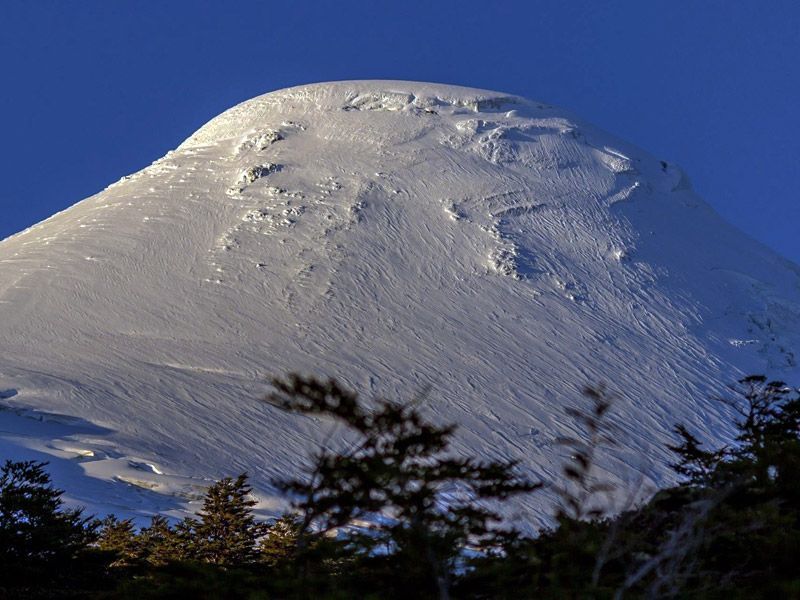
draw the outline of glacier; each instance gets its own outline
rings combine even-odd
[[[342,444],[341,433],[324,421],[284,413],[262,402],[272,377],[297,372],[336,377],[367,398],[420,399],[433,419],[459,424],[455,452],[518,460],[526,475],[557,481],[565,451],[555,440],[577,432],[563,408],[582,404],[581,388],[604,381],[616,396],[613,410],[616,444],[602,454],[600,472],[626,489],[651,490],[671,482],[666,444],[677,421],[713,444],[730,435],[731,408],[712,397],[743,374],[762,373],[796,383],[800,377],[800,268],[730,225],[692,191],[688,176],[678,168],[555,107],[507,94],[446,85],[393,81],[351,81],[308,85],[272,92],[242,103],[214,118],[162,159],[0,244],[0,456],[44,460],[69,501],[92,512],[144,518],[157,513],[178,517],[195,510],[206,486],[221,476],[247,471],[252,478],[262,516],[277,515],[288,505],[272,484],[276,478],[301,474],[318,444]],[[510,519],[535,527],[547,523],[553,494],[546,491],[514,500],[505,510]]]

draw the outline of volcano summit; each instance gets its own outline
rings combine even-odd
[[[406,399],[427,389],[426,408],[443,421],[459,423],[457,451],[517,460],[533,478],[555,478],[563,453],[553,441],[573,426],[562,409],[579,403],[583,385],[605,381],[615,393],[619,443],[600,465],[657,486],[668,482],[667,451],[674,423],[683,422],[703,439],[718,440],[728,432],[726,406],[707,398],[743,374],[764,373],[793,382],[800,376],[800,269],[726,223],[694,193],[684,172],[554,107],[510,95],[451,86],[391,81],[357,81],[309,85],[273,92],[242,103],[214,119],[160,160],[36,226],[0,242],[0,406],[0,451],[5,457],[49,459],[56,483],[89,510],[127,515],[184,514],[211,479],[248,470],[266,513],[280,512],[282,501],[270,485],[273,477],[298,474],[319,441],[338,442],[324,421],[289,415],[260,402],[270,378],[293,371],[335,376],[365,394]],[[519,501],[516,508],[532,523],[549,511],[541,493]]]

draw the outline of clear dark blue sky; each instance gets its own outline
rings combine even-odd
[[[0,6],[0,62],[3,90],[0,94],[0,238],[51,215],[158,158],[219,112],[252,96],[291,85],[329,80],[371,78],[422,80],[487,88],[523,95],[563,107],[687,170],[697,189],[722,215],[749,233],[800,264],[800,205],[797,191],[800,156],[800,3],[791,0],[617,1],[364,1],[92,1],[3,0]]]

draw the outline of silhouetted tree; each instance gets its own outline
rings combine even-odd
[[[556,516],[560,519],[571,520],[597,519],[603,516],[609,508],[608,496],[614,489],[607,481],[599,481],[594,473],[597,452],[600,448],[614,444],[614,439],[608,434],[606,420],[607,414],[612,404],[611,398],[603,386],[593,387],[589,386],[583,389],[584,396],[590,400],[592,405],[588,410],[581,407],[569,407],[564,410],[586,433],[586,438],[572,437],[561,437],[556,441],[570,450],[569,459],[562,469],[565,482],[556,486],[561,502]]]
[[[514,475],[515,462],[481,461],[471,458],[457,458],[447,454],[455,426],[436,426],[426,420],[418,408],[379,400],[374,410],[364,409],[355,393],[346,390],[333,380],[325,381],[293,375],[287,380],[274,380],[275,392],[268,398],[272,404],[292,411],[331,418],[345,425],[358,439],[351,449],[341,452],[319,451],[310,480],[284,481],[284,488],[300,497],[297,506],[303,517],[300,527],[301,535],[307,534],[314,525],[317,535],[336,529],[352,527],[357,520],[368,519],[374,524],[369,528],[356,529],[347,536],[349,544],[373,562],[391,562],[393,581],[415,581],[417,593],[425,594],[435,590],[442,599],[448,597],[455,564],[466,546],[485,548],[499,543],[500,530],[494,525],[502,518],[481,504],[487,500],[503,500],[514,494],[533,490],[539,487]],[[443,494],[446,489],[452,493],[447,499]]]
[[[674,469],[686,479],[681,486],[659,492],[650,503],[639,511],[629,527],[649,531],[651,541],[657,541],[645,560],[629,573],[622,590],[642,584],[651,596],[686,594],[707,597],[792,597],[800,595],[800,580],[796,566],[796,557],[800,551],[800,394],[779,381],[769,381],[763,376],[751,376],[740,380],[733,388],[733,396],[723,399],[739,413],[736,437],[731,443],[716,450],[703,450],[699,441],[683,426],[676,427],[682,443],[670,447],[680,458]]]
[[[251,497],[252,490],[248,483],[246,474],[241,474],[235,479],[227,477],[217,482],[208,489],[198,519],[187,521],[185,525],[190,532],[192,546],[190,554],[203,561],[218,565],[241,565],[253,562],[257,556],[257,544],[265,529],[265,525],[256,523],[252,510],[256,503]]]
[[[209,488],[199,513],[172,526],[161,516],[137,533],[132,521],[108,517],[102,523],[86,520],[78,510],[66,510],[41,463],[6,463],[0,473],[0,597],[161,598],[360,598],[455,597],[467,599],[672,597],[742,599],[800,597],[800,575],[795,564],[800,553],[800,393],[782,383],[755,376],[742,379],[726,402],[738,412],[736,436],[719,449],[707,449],[685,426],[677,426],[676,471],[683,481],[657,493],[647,502],[612,516],[604,499],[611,490],[594,469],[598,451],[610,443],[609,396],[602,387],[585,389],[591,406],[568,410],[584,434],[560,440],[570,451],[561,481],[553,483],[562,500],[553,526],[531,537],[498,526],[500,517],[484,504],[539,487],[515,476],[513,463],[454,457],[448,450],[455,428],[429,423],[417,406],[378,401],[371,410],[335,382],[296,377],[276,382],[272,404],[344,423],[354,439],[344,451],[320,450],[309,479],[284,482],[295,496],[298,514],[284,516],[268,526],[255,521],[247,477],[224,478]]]
[[[95,526],[88,519],[83,517],[81,509],[65,509],[61,497],[63,492],[53,486],[49,475],[44,469],[46,463],[29,461],[21,462],[6,461],[0,470],[0,589],[23,587],[34,589],[64,578],[76,567],[75,561],[93,539]]]
[[[459,596],[478,598],[509,598],[532,597],[557,598],[603,598],[610,594],[606,568],[610,563],[613,569],[622,549],[622,524],[603,518],[612,510],[611,495],[615,488],[596,473],[597,454],[614,444],[611,425],[607,419],[614,400],[603,385],[584,388],[583,393],[590,405],[569,407],[564,410],[582,434],[556,438],[557,443],[567,449],[569,453],[562,467],[562,479],[551,484],[559,499],[555,513],[555,527],[543,529],[536,538],[510,536],[499,553],[474,556],[470,562],[471,569],[462,575],[458,589]]]

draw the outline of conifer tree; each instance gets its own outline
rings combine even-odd
[[[112,514],[108,516],[101,522],[97,544],[98,548],[102,551],[111,553],[115,557],[109,565],[113,567],[128,567],[137,563],[141,556],[141,543],[131,519],[120,520]]]
[[[141,548],[143,559],[153,566],[161,566],[187,558],[183,547],[183,543],[176,531],[172,528],[165,517],[158,515],[152,518],[149,526],[144,528],[139,534],[139,543]]]
[[[260,561],[268,566],[273,567],[290,562],[295,559],[299,544],[302,524],[295,515],[288,514],[278,519],[267,528],[265,534],[259,542]]]
[[[49,474],[44,470],[46,463],[30,461],[18,462],[6,461],[0,470],[0,586],[7,589],[16,585],[43,585],[46,581],[62,576],[70,570],[69,566],[93,539],[95,526],[88,519],[84,518],[80,509],[65,509],[61,498],[63,491],[53,487]]]
[[[187,522],[186,528],[191,530],[194,547],[192,554],[202,561],[224,566],[248,564],[257,558],[257,542],[263,534],[265,527],[255,522],[252,510],[256,503],[250,496],[252,490],[248,483],[246,474],[241,474],[235,479],[227,477],[217,482],[208,489],[198,519]]]
[[[681,437],[680,444],[666,446],[669,449],[679,456],[679,461],[670,465],[675,472],[686,479],[686,483],[691,486],[700,487],[708,485],[721,462],[725,458],[727,450],[723,449],[711,451],[702,448],[703,444],[682,424],[677,424],[673,430]]]

